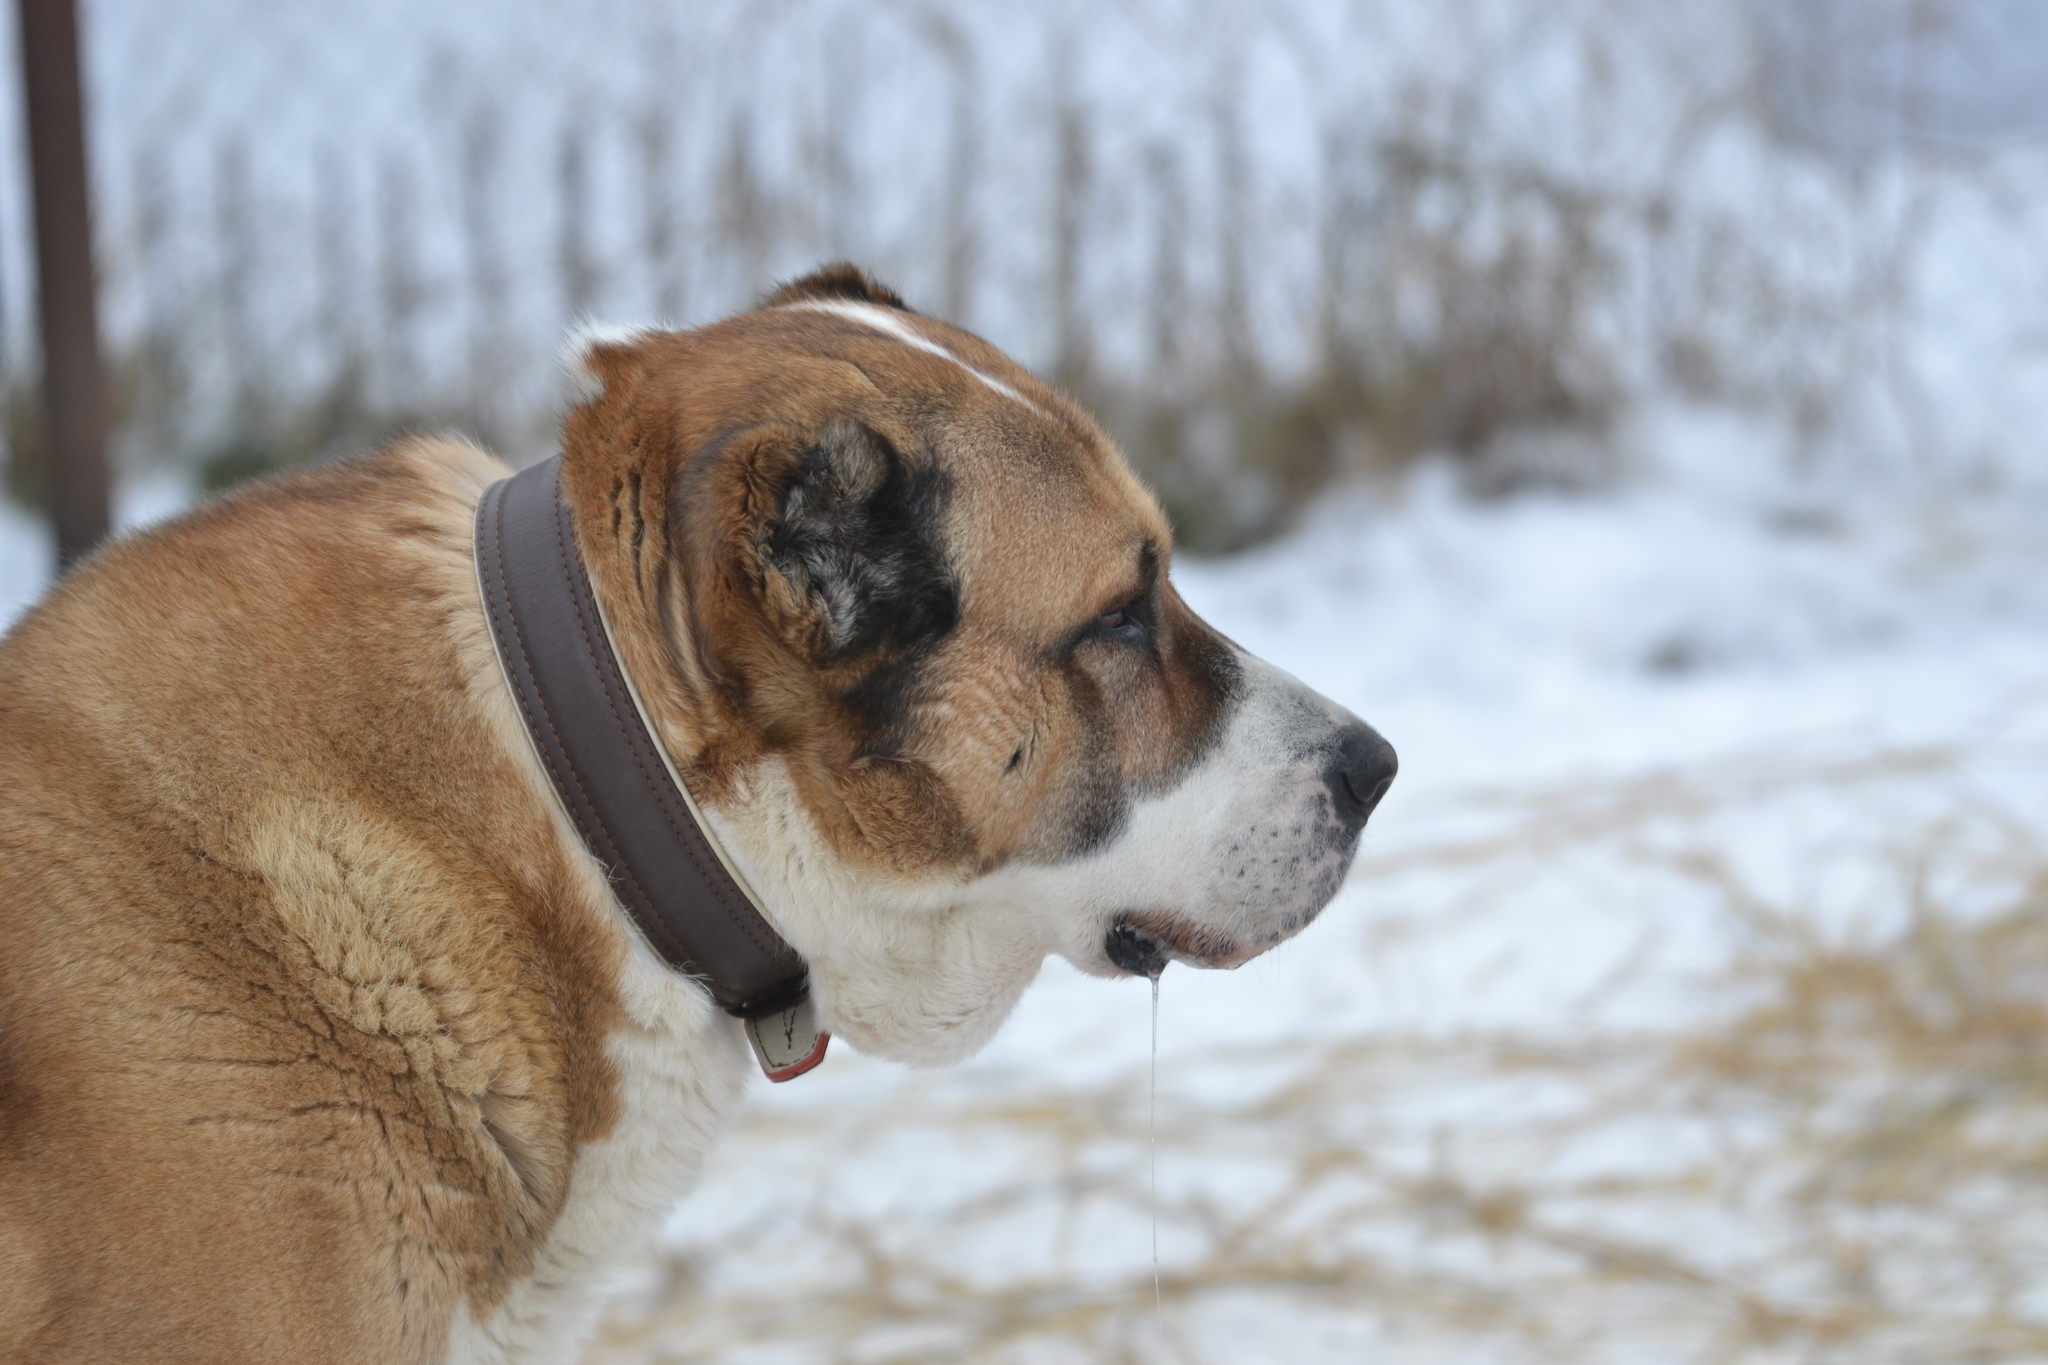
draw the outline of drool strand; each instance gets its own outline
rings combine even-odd
[[[1152,1264],[1155,1295],[1155,1312],[1163,1334],[1164,1328],[1159,1249],[1159,1209],[1157,1187],[1157,1090],[1159,1000],[1160,978],[1163,973],[1151,976],[1151,1045],[1148,1114],[1148,1130],[1150,1153],[1150,1195]]]

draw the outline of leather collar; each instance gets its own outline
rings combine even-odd
[[[829,1037],[816,1027],[804,959],[768,925],[750,891],[723,853],[662,747],[618,658],[585,569],[570,508],[560,492],[558,455],[485,490],[477,510],[475,552],[480,585],[501,664],[534,745],[566,812],[646,943],[672,968],[702,982],[720,1007],[741,1019],[765,1073],[777,1082],[802,1074],[822,1060]]]

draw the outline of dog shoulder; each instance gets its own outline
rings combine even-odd
[[[432,1358],[446,1338],[420,1324],[491,1309],[531,1273],[566,1205],[579,1151],[618,1126],[623,933],[609,915],[602,879],[563,841],[558,816],[510,724],[470,565],[475,499],[506,468],[466,442],[417,438],[370,456],[258,484],[108,547],[66,580],[0,648],[0,1060],[19,1064],[0,1135],[0,1301],[95,1305],[92,1317],[35,1330],[92,1331],[108,1358],[157,1354],[142,1305],[266,1299],[258,1319],[305,1338],[383,1342],[384,1358]],[[178,1207],[179,1256],[122,1233],[123,1210]],[[221,1323],[181,1325],[193,1350]]]

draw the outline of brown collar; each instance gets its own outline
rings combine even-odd
[[[475,549],[480,583],[501,664],[543,765],[565,809],[643,938],[672,968],[701,981],[721,1008],[741,1019],[769,1079],[788,1080],[822,1061],[829,1038],[816,1027],[804,959],[765,921],[753,896],[731,868],[650,727],[614,649],[580,554],[572,514],[560,492],[558,455],[484,491],[477,511]]]

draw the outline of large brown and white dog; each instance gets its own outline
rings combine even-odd
[[[637,936],[550,789],[495,657],[472,563],[473,511],[504,467],[467,443],[423,439],[241,492],[106,548],[62,582],[0,645],[0,1357],[10,1361],[381,1362],[564,1361],[590,1326],[607,1272],[644,1247],[732,1118],[753,1067],[738,1024]],[[1050,952],[1096,974],[1239,964],[1308,924],[1337,888],[1394,762],[1386,744],[1351,715],[1226,641],[1189,612],[1168,582],[1169,527],[1091,420],[981,340],[916,314],[856,269],[836,266],[780,291],[759,309],[700,330],[588,336],[575,360],[586,387],[563,427],[563,486],[595,591],[660,741],[779,932],[804,955],[822,1024],[862,1050],[919,1064],[963,1058],[987,1040]]]

